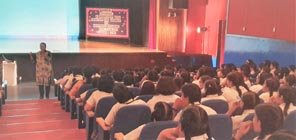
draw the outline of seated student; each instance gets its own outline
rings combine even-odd
[[[277,105],[281,108],[283,112],[285,117],[291,112],[295,110],[296,110],[296,102],[295,98],[296,94],[294,93],[294,89],[292,87],[288,86],[283,86],[279,88],[279,94],[277,94],[273,95],[270,99],[271,102],[276,104]]]
[[[83,85],[79,88],[78,92],[75,97],[79,97],[81,94],[90,89],[93,88],[92,81],[92,76],[94,76],[96,72],[96,68],[94,67],[86,67],[83,71],[83,75],[85,79],[83,80],[85,81]]]
[[[91,79],[92,83],[91,81],[92,88],[91,88],[84,92],[76,98],[76,102],[79,103],[83,102],[84,103],[85,103],[94,91],[99,90],[97,89],[98,87],[98,83],[100,78],[99,77],[95,77]]]
[[[147,104],[143,101],[138,99],[134,100],[132,95],[128,90],[128,89],[124,84],[118,83],[116,83],[112,91],[113,92],[113,96],[117,101],[118,102],[114,105],[113,106],[105,119],[101,118],[102,117],[96,118],[97,123],[105,130],[110,130],[113,126],[115,119],[116,115],[120,108],[131,105],[145,105]]]
[[[226,113],[226,115],[231,116],[233,124],[233,132],[235,132],[239,127],[241,123],[244,119],[247,116],[251,113],[254,113],[254,110],[255,106],[259,104],[260,102],[259,96],[256,93],[252,92],[248,92],[242,95],[242,101],[236,102],[232,104],[231,105]],[[233,112],[238,108],[242,108],[243,112],[241,115],[232,116]]]
[[[151,117],[151,121],[165,121],[172,120],[173,114],[172,108],[168,103],[162,102],[157,102],[154,108],[154,112],[152,112]],[[138,127],[134,130],[125,135],[124,134],[120,132],[115,134],[115,138],[118,140],[138,140],[142,131],[146,124],[144,124]]]
[[[140,94],[138,95],[155,95],[156,94],[155,87],[154,83],[152,81],[148,81],[148,80],[144,82],[140,88],[141,90],[140,89]]]
[[[264,101],[264,103],[268,103],[271,96],[272,98],[273,94],[277,94],[278,92],[278,91],[280,84],[278,80],[274,78],[269,78],[265,80],[263,87],[263,92],[265,93],[263,93],[258,97]]]
[[[205,110],[200,107],[196,106],[190,106],[186,108],[185,108],[184,112],[183,112],[177,128],[172,128],[166,129],[162,131],[161,132],[158,137],[157,140],[204,140],[209,140],[213,139],[211,137],[210,130],[208,122],[208,115]]]
[[[253,121],[251,121],[243,122],[240,127],[236,134],[234,135],[233,139],[235,140],[239,140],[252,129],[260,135],[253,140],[265,140],[269,138],[272,133],[273,133],[282,127],[283,121],[283,115],[282,111],[278,106],[270,104],[268,104],[262,103],[264,104],[260,104],[255,107],[255,112],[254,116]]]
[[[122,70],[116,70],[112,72],[112,76],[114,80],[114,83],[123,83],[124,71]]]
[[[133,88],[134,86],[134,79],[133,75],[129,74],[125,74],[123,78],[123,84],[126,85],[127,88]]]
[[[226,86],[228,87],[224,87],[222,90],[222,96],[224,96],[229,104],[229,105],[234,102],[238,102],[236,101],[240,100],[241,95],[249,90],[245,83],[244,84],[243,78],[241,74],[242,73],[236,72],[231,72],[227,75],[226,80]]]
[[[256,80],[256,84],[251,86],[250,89],[250,91],[252,91],[258,94],[259,94],[259,91],[261,91],[263,87],[265,80],[272,77],[272,76],[271,74],[266,72],[262,72],[259,76],[257,76]]]
[[[101,98],[109,96],[112,96],[112,89],[114,85],[114,82],[111,76],[109,75],[103,75],[99,78],[98,85],[98,90],[97,90],[94,92],[92,94],[86,102],[85,107],[84,105],[84,110],[87,111],[93,111],[93,109],[94,109]]]
[[[154,110],[154,106],[157,102],[161,101],[169,103],[173,103],[179,96],[178,96],[174,94],[177,88],[175,83],[172,77],[161,77],[159,81],[157,83],[156,87],[156,91],[158,95],[153,96],[147,103],[152,113]]]
[[[186,84],[188,85],[184,85],[181,90],[182,90],[182,94],[181,98],[179,98],[175,101],[173,105],[173,109],[175,114],[177,113],[177,114],[174,119],[174,121],[179,121],[181,115],[183,111],[181,110],[188,106],[192,105],[201,107],[202,108],[206,111],[208,115],[213,115],[217,114],[217,112],[211,108],[200,104],[201,98],[201,91],[199,87],[195,84]]]
[[[222,100],[226,101],[225,97],[223,96],[219,96],[218,93],[220,92],[219,89],[219,88],[216,82],[214,81],[216,80],[210,79],[208,80],[206,80],[204,84],[205,93],[205,97],[201,98],[201,103],[208,100]]]
[[[82,74],[81,69],[77,67],[74,67],[72,68],[70,73],[71,73],[66,83],[63,88],[63,90],[65,93],[70,90],[71,90],[72,86],[73,86],[73,82],[79,80],[83,80],[83,78]]]

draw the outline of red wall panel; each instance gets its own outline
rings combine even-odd
[[[231,34],[244,34],[243,30],[243,26],[245,26],[246,22],[247,13],[248,1],[246,0],[231,0],[229,1],[228,18],[228,33]]]
[[[292,41],[296,41],[296,26],[295,22],[296,14],[296,10],[295,12],[296,7],[295,0],[230,0],[228,18],[228,34],[235,34],[251,36],[271,38]],[[243,31],[243,27],[245,27],[246,31]]]

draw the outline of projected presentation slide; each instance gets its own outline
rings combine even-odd
[[[86,37],[96,37],[117,38],[129,38],[129,16],[128,9],[119,9],[99,8],[86,8]]]

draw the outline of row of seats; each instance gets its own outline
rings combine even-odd
[[[106,139],[114,139],[114,134],[117,132],[121,132],[125,134],[134,129],[138,126],[142,124],[148,124],[144,127],[140,137],[141,140],[145,140],[156,139],[158,135],[163,129],[175,127],[178,123],[173,121],[155,122],[150,122],[150,115],[151,113],[148,107],[142,105],[128,106],[121,109],[118,113],[116,119],[114,126],[110,131],[104,131],[97,123],[96,118],[100,117],[105,118],[116,101],[113,97],[107,97],[103,98],[99,101],[97,105],[99,109],[95,110],[93,114],[84,111],[82,105],[76,104],[74,100],[71,100],[69,96],[63,93],[63,92],[59,87],[55,87],[58,89],[57,92],[58,98],[61,102],[62,108],[67,112],[71,112],[71,119],[78,119],[78,128],[85,128],[87,134],[86,139],[91,139],[93,131],[97,133],[95,139],[99,140]],[[203,102],[203,104],[212,108],[217,111],[218,115],[209,115],[209,123],[211,131],[212,137],[218,140],[224,140],[231,139],[232,133],[232,121],[230,117],[224,114],[228,109],[228,105],[225,101],[217,100],[211,100]],[[296,129],[296,125],[294,120],[296,120],[296,111],[295,111],[288,115],[282,128],[295,131]],[[258,135],[257,133],[251,132],[244,136],[244,139],[252,139]],[[139,98],[146,102],[153,96],[151,95],[142,95],[137,98]],[[247,116],[244,121],[251,120],[255,114],[250,114],[252,115]],[[138,115],[140,114],[145,114],[144,116]]]

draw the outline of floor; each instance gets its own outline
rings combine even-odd
[[[6,102],[2,107],[2,116],[0,116],[0,140],[41,140],[82,140],[86,139],[86,133],[85,129],[78,129],[78,125],[77,120],[71,120],[70,113],[67,113],[61,108],[60,103],[54,95],[54,88],[51,86],[50,99],[39,99],[38,89],[34,82],[26,82],[24,83],[20,83],[16,86],[8,86],[8,96]]]
[[[27,100],[34,100],[39,99],[39,93],[37,85],[36,86],[35,82],[25,82],[23,83],[18,83],[17,86],[8,86],[8,90],[7,101]],[[53,99],[57,98],[54,95],[54,89],[52,85],[51,87],[50,94],[50,98]]]

